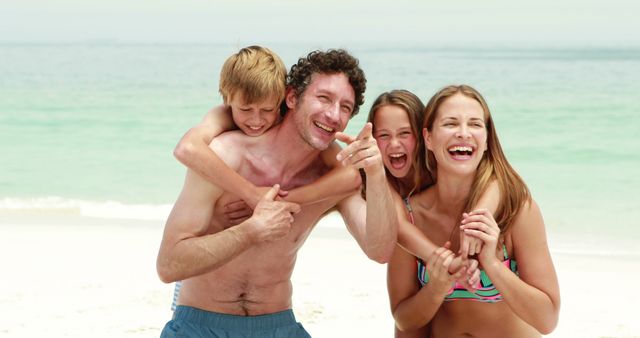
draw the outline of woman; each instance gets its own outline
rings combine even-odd
[[[368,120],[373,126],[373,135],[377,142],[385,167],[389,183],[402,199],[406,199],[414,193],[420,192],[433,183],[430,173],[426,171],[424,144],[420,140],[420,129],[423,123],[424,106],[421,100],[414,94],[406,90],[395,90],[380,94],[373,103],[368,116]],[[424,234],[412,225],[401,224],[399,228],[398,241],[402,247],[419,257],[428,257],[436,247],[428,241]],[[461,256],[473,255],[480,252],[481,242],[468,236],[462,236],[463,246],[460,251]],[[483,198],[478,201],[476,205],[494,210],[498,199],[497,187],[492,184]]]
[[[463,85],[446,87],[433,96],[426,108],[423,132],[427,155],[427,168],[434,181],[434,185],[408,199],[407,210],[401,218],[401,225],[412,221],[434,244],[442,246],[425,263],[402,250],[396,250],[388,268],[388,284],[391,307],[397,328],[418,337],[535,337],[551,332],[557,324],[560,302],[558,282],[548,249],[543,220],[538,206],[531,198],[527,187],[507,161],[500,146],[489,110],[482,96],[473,88]],[[456,233],[458,229],[483,242],[478,257],[482,271],[480,289],[474,294],[454,285],[454,277],[447,272],[455,253],[458,246]],[[494,181],[498,183],[500,199],[495,214],[485,209],[471,209]]]

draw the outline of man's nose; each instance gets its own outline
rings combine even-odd
[[[339,121],[340,108],[339,103],[336,102],[336,103],[328,105],[326,110],[325,111],[325,115],[330,121],[335,122]]]

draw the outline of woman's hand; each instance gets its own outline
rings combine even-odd
[[[474,293],[478,290],[479,286],[480,276],[480,270],[478,267],[478,261],[475,259],[469,259],[460,255],[455,257],[449,267],[449,273],[454,275],[456,281],[462,286],[470,292]]]
[[[480,239],[483,243],[481,250],[478,256],[480,262],[484,267],[498,260],[496,253],[500,232],[500,230],[491,212],[486,209],[479,209],[468,213],[464,213],[462,223],[461,230],[468,235]]]
[[[449,269],[456,255],[449,249],[450,244],[448,241],[444,247],[440,247],[431,254],[426,264],[426,268],[428,273],[429,279],[427,286],[430,292],[434,293],[437,296],[443,298],[449,293],[456,279],[461,278],[464,274],[466,269],[462,267],[453,275],[449,273]]]

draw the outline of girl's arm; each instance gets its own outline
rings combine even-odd
[[[511,229],[506,236],[510,237],[513,247],[513,258],[517,260],[519,277],[503,264],[496,254],[498,247],[500,232],[491,214],[485,210],[474,211],[467,217],[463,227],[467,233],[483,240],[483,248],[479,257],[484,268],[489,277],[500,291],[504,300],[519,317],[543,334],[548,334],[553,331],[557,324],[560,306],[560,297],[557,277],[548,247],[543,219],[537,204],[533,200],[525,204],[517,216]]]
[[[340,152],[341,148],[338,144],[333,142],[328,149],[324,150],[321,154],[323,160],[327,165],[333,169],[314,182],[289,191],[286,200],[297,203],[302,205],[315,203],[331,197],[350,194],[359,189],[362,181],[358,170],[352,166],[342,166],[336,159],[336,155]]]
[[[483,209],[489,210],[492,214],[496,214],[500,199],[500,191],[496,180],[493,180],[489,185],[486,190],[481,196],[476,205],[474,205],[472,210]],[[460,236],[460,245],[459,254],[464,258],[480,253],[482,245],[482,241],[480,239],[466,235],[465,233],[461,231]]]
[[[398,243],[404,250],[413,255],[420,258],[424,261],[428,260],[429,257],[437,247],[426,235],[407,219],[407,214],[408,212],[405,203],[396,191],[392,190],[392,193],[399,220],[398,233]]]
[[[182,138],[174,150],[174,156],[182,163],[210,182],[222,188],[223,190],[231,192],[237,195],[247,203],[251,208],[255,208],[256,204],[260,200],[260,196],[255,186],[226,165],[209,146],[213,138],[222,133],[236,128],[231,117],[231,113],[228,107],[221,105],[210,110],[200,124],[190,129]]]
[[[430,255],[437,247],[415,226],[405,219],[400,221],[398,231],[398,242],[404,249],[417,257],[419,257],[426,261]],[[478,202],[477,206],[488,209],[492,212],[496,210],[499,202],[500,194],[497,182],[493,181]],[[461,239],[460,256],[466,258],[468,254],[475,254],[480,252],[482,241],[476,238],[468,236],[461,232]],[[396,207],[402,209],[397,209],[399,215],[403,215],[407,212],[403,202],[397,193],[393,190],[394,198],[396,201]],[[470,247],[474,247],[474,251],[470,251]]]

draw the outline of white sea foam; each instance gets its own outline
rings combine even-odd
[[[116,201],[90,201],[75,199],[70,199],[54,196],[49,197],[29,198],[4,198],[0,199],[0,212],[11,213],[44,214],[59,214],[76,215],[90,217],[122,219],[157,220],[163,220],[167,218],[173,205],[167,204],[126,204]]]

